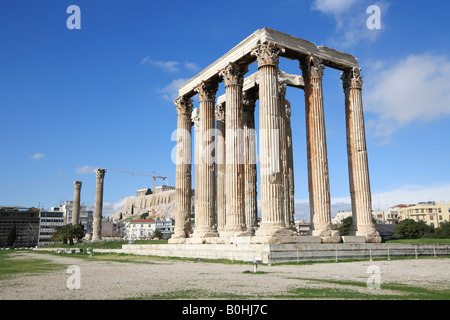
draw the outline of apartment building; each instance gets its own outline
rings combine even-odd
[[[422,220],[428,225],[435,227],[439,227],[440,223],[450,221],[450,203],[429,201],[427,202],[420,202],[414,205],[409,206],[401,208],[398,211],[400,221],[408,219],[412,219],[416,221]]]

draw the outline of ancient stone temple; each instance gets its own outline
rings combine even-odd
[[[178,117],[177,126],[177,149],[175,203],[175,231],[170,243],[285,243],[308,242],[336,243],[341,241],[341,237],[331,224],[330,195],[322,81],[325,67],[341,70],[344,93],[342,106],[346,112],[349,182],[352,204],[354,227],[352,236],[364,242],[380,242],[381,238],[376,231],[371,219],[371,200],[362,99],[362,81],[361,70],[355,57],[326,47],[317,46],[310,42],[267,28],[263,28],[254,32],[224,55],[181,86],[175,103]],[[294,232],[294,163],[292,147],[292,126],[306,127],[309,199],[311,211],[311,235],[301,237]],[[291,108],[295,108],[285,97],[287,87],[304,90],[306,119],[291,119]],[[195,168],[196,212],[195,227],[193,231],[190,223],[192,184],[191,178],[192,130],[194,118],[197,135]],[[280,57],[299,61],[299,75],[289,75],[278,68]],[[258,133],[260,176],[256,174],[256,129]],[[261,220],[257,222],[256,198],[259,193],[261,202]],[[259,100],[259,128],[255,128],[255,102]],[[247,76],[248,65],[256,61],[258,72]],[[219,82],[225,83],[225,96],[216,97]],[[198,94],[199,106],[195,114],[192,98]],[[260,182],[260,190],[256,190],[257,178]]]

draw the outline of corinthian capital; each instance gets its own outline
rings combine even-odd
[[[279,61],[279,55],[285,51],[284,49],[277,48],[275,44],[271,43],[264,43],[266,44],[261,44],[256,48],[251,51],[251,56],[256,56],[258,64],[258,67],[260,67],[268,65],[276,66],[277,68]]]
[[[202,81],[202,83],[195,88],[195,90],[199,95],[199,101],[208,100],[215,100],[215,96],[218,89],[218,84],[217,82],[209,81]]]
[[[225,119],[225,108],[224,104],[219,104],[215,106],[215,113],[216,121],[224,121]]]
[[[307,56],[307,57],[300,59],[300,67],[302,71],[304,80],[315,79],[322,79],[324,71],[324,65],[322,62],[322,60],[315,56],[311,55]]]
[[[73,184],[74,184],[74,188],[77,189],[81,189],[82,185],[82,182],[80,181],[74,181]]]
[[[246,90],[248,91],[243,92],[243,107],[244,111],[250,112],[254,112],[255,111],[255,107],[256,101],[258,97],[258,90],[256,89],[258,87],[253,88],[255,89]]]
[[[363,80],[363,76],[361,74],[361,68],[355,67],[353,69],[347,70],[341,74],[341,78],[343,82],[343,85],[344,91],[349,88],[362,89]]]
[[[97,179],[98,180],[102,182],[104,178],[105,172],[106,174],[106,169],[96,169],[95,171]]]
[[[179,114],[190,115],[192,111],[193,105],[193,100],[189,98],[183,96],[174,100],[177,110],[177,114]]]
[[[244,81],[244,76],[248,71],[248,67],[231,62],[218,74],[223,78],[226,87],[234,85],[238,85],[242,86]]]

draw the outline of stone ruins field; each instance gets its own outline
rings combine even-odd
[[[322,263],[299,265],[262,265],[258,267],[258,273],[253,273],[253,266],[243,263],[216,263],[134,256],[98,255],[92,258],[77,258],[67,254],[63,255],[41,254],[25,251],[8,254],[6,259],[46,259],[49,263],[62,265],[55,269],[42,271],[38,273],[10,275],[0,278],[0,300],[58,300],[81,299],[85,300],[124,299],[280,299],[370,299],[378,298],[389,299],[425,299],[429,298],[450,299],[450,258],[413,259],[407,260]],[[80,289],[68,289],[67,280],[71,275],[66,272],[69,265],[77,265],[80,271]],[[367,288],[367,279],[372,275],[366,271],[372,264],[379,267],[380,290]]]

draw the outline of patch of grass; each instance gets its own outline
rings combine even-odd
[[[321,283],[327,283],[346,287],[350,288],[297,288],[290,290],[288,295],[285,297],[306,298],[339,299],[343,299],[386,300],[450,300],[450,289],[433,289],[394,283],[381,284],[380,290],[388,290],[393,292],[393,294],[379,294],[377,289],[373,289],[373,293],[368,292],[368,293],[357,291],[357,288],[367,288],[367,283],[365,282],[332,280],[324,279],[302,279],[298,278],[296,279],[311,281]]]
[[[47,245],[41,247],[44,248],[81,248],[114,249],[121,249],[123,244],[129,244],[129,241],[109,241],[105,242],[96,242],[80,243],[76,243],[70,247],[68,244],[65,245],[61,243],[57,244]],[[168,240],[136,240],[133,244],[137,245],[146,244],[168,244]]]
[[[15,275],[22,274],[34,274],[46,272],[50,272],[56,270],[60,270],[66,268],[67,266],[59,264],[54,264],[45,259],[24,259],[20,258],[20,254],[14,251],[0,251],[0,280],[8,278]]]

